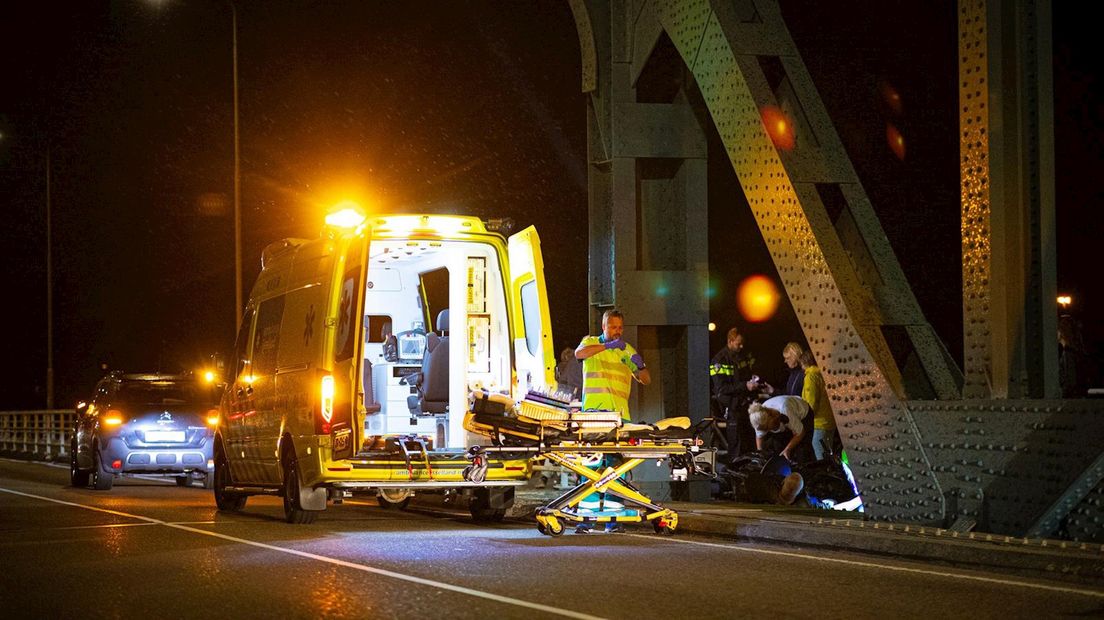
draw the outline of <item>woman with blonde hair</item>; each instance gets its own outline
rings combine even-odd
[[[801,345],[795,342],[788,342],[784,347],[782,353],[783,359],[785,364],[789,370],[789,374],[785,383],[785,387],[782,393],[795,396],[801,396],[804,382],[804,372],[799,361],[801,356],[805,351]]]
[[[753,403],[749,408],[749,420],[756,433],[756,445],[758,450],[764,451],[769,455],[780,454],[792,462],[799,463],[811,462],[815,457],[812,447],[812,431],[810,424],[812,413],[810,407],[801,397],[789,395],[774,396],[761,403]]]

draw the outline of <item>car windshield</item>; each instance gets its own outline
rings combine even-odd
[[[209,404],[215,401],[209,390],[202,389],[198,384],[190,382],[164,381],[132,381],[122,383],[114,399],[121,404],[146,405],[164,405],[196,403],[201,404]]]

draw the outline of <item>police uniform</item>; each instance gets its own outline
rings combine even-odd
[[[726,346],[714,356],[710,368],[710,374],[714,393],[721,407],[726,410],[726,438],[729,446],[728,457],[730,461],[742,454],[755,450],[755,434],[750,424],[747,409],[754,399],[755,392],[749,391],[746,384],[750,381],[754,373],[755,358],[744,349],[734,352]]]

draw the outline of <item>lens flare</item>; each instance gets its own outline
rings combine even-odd
[[[793,123],[783,111],[776,106],[768,105],[760,109],[762,121],[776,148],[786,151],[792,150],[795,145],[795,135]]]
[[[903,103],[900,94],[893,86],[886,82],[882,82],[880,86],[880,90],[884,101],[887,106],[895,115],[900,116],[903,112]]]
[[[887,144],[894,154],[899,160],[904,161],[906,154],[906,148],[904,138],[896,127],[890,123],[887,123],[886,134]]]
[[[754,275],[745,279],[738,288],[737,297],[739,310],[745,319],[750,322],[762,322],[771,318],[776,311],[780,300],[779,290],[772,280],[762,275]]]

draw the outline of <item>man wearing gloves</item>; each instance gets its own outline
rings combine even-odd
[[[628,400],[633,379],[644,385],[650,384],[650,375],[640,354],[629,344],[622,340],[623,328],[623,315],[619,310],[609,309],[603,315],[601,336],[585,336],[575,351],[575,357],[583,362],[583,409],[619,411],[625,421],[630,419]]]
[[[609,309],[603,315],[601,336],[585,336],[575,351],[575,357],[583,362],[583,410],[596,410],[618,411],[626,422],[630,420],[628,401],[633,378],[645,385],[650,384],[650,375],[640,354],[629,344],[622,340],[623,328],[623,315],[619,310]],[[579,505],[580,512],[618,511],[625,507],[614,499],[606,499],[604,493],[594,493],[581,501]],[[621,531],[621,525],[610,522],[605,529],[609,532]],[[583,533],[590,531],[590,525],[584,523],[577,527],[576,532]],[[601,461],[595,467],[603,467]]]

